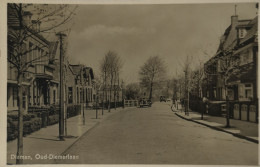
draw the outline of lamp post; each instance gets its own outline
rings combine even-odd
[[[64,59],[63,46],[63,38],[67,36],[66,35],[62,33],[59,33],[55,34],[59,37],[60,43],[60,103],[59,120],[59,137],[60,141],[64,141],[64,89],[63,80],[64,76],[63,75]]]

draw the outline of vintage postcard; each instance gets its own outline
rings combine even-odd
[[[257,1],[234,1],[227,2],[193,1],[189,2],[171,1],[84,1],[76,2],[68,1],[10,1],[2,2],[1,9],[5,17],[1,20],[1,68],[2,73],[1,90],[2,117],[4,149],[2,160],[3,165],[50,165],[54,164],[111,165],[259,165],[258,125],[259,121],[258,46],[258,23],[259,5]]]

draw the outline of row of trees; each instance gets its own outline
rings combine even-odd
[[[178,100],[183,99],[184,103],[185,111],[188,115],[189,107],[189,103],[190,99],[201,101],[203,100],[203,97],[208,97],[207,92],[209,88],[208,83],[212,81],[213,76],[220,78],[223,82],[225,92],[227,113],[226,114],[227,121],[226,126],[229,127],[230,125],[229,121],[230,113],[229,109],[228,84],[228,79],[239,72],[239,59],[233,55],[234,50],[219,50],[220,54],[212,58],[213,54],[204,49],[200,49],[200,51],[195,54],[199,54],[203,56],[204,61],[200,60],[197,55],[187,54],[184,60],[181,64],[181,73],[175,75],[172,79],[167,78],[167,68],[163,60],[158,56],[153,56],[149,58],[139,70],[139,77],[140,83],[131,83],[126,86],[126,90],[125,94],[127,99],[138,99],[141,97],[146,97],[147,93],[149,99],[153,99],[153,92],[155,91],[159,92],[155,95],[163,95],[169,98],[170,96],[174,100]],[[204,66],[206,58],[213,62],[211,65],[211,70]],[[196,63],[192,58],[196,56]]]
[[[115,110],[116,108],[116,102],[118,101],[120,80],[120,74],[123,64],[122,60],[121,59],[116,52],[112,51],[108,51],[105,55],[100,63],[100,68],[101,76],[102,80],[100,86],[101,84],[102,95],[99,96],[102,97],[102,108],[104,108],[104,100],[108,106],[108,109],[110,113],[111,104],[111,101],[114,101],[115,105]],[[113,100],[112,97],[112,93],[113,95]]]

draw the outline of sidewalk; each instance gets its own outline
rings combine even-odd
[[[119,112],[127,109],[117,108],[116,110],[112,108],[110,114],[108,110],[104,110],[104,115],[102,115],[102,111],[100,108],[98,111],[98,119],[96,119],[96,110],[91,109],[85,110],[85,125],[83,125],[82,116],[80,115],[67,119],[67,137],[64,137],[65,141],[59,141],[58,135],[59,131],[59,125],[57,124],[49,126],[33,133],[23,138],[23,147],[24,145],[23,154],[25,156],[27,156],[23,163],[26,164],[51,164],[54,160],[49,158],[47,159],[36,159],[34,156],[38,154],[42,156],[51,154],[54,155],[60,155],[66,151],[70,146],[78,140],[81,136],[89,131],[103,121],[108,117]],[[17,139],[7,143],[7,164],[15,164],[16,160],[12,156],[16,155],[17,147]]]
[[[212,116],[204,114],[203,116],[203,120],[201,120],[201,113],[190,111],[188,116],[182,111],[176,110],[175,108],[176,115],[186,120],[187,120],[206,126],[216,130],[222,131],[233,135],[240,138],[256,143],[258,143],[258,124],[256,123],[249,122],[245,121],[230,119],[230,128],[226,128],[226,118],[224,117],[220,117]]]

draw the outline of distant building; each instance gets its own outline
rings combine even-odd
[[[73,65],[69,64],[67,67],[66,72],[66,80],[67,96],[68,104],[88,104],[88,106],[92,106],[92,104],[95,100],[96,96],[96,92],[95,85],[93,69],[91,67],[87,67],[83,65]]]

